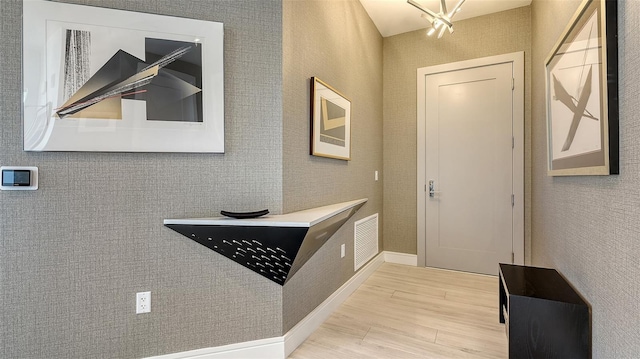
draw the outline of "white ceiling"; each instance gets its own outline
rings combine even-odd
[[[407,32],[426,28],[430,26],[429,22],[421,17],[422,12],[413,6],[408,4],[406,0],[359,0],[373,21],[383,37],[391,36]],[[462,6],[461,11],[454,16],[453,21],[455,29],[455,21],[507,10],[529,5],[532,0],[466,0]],[[421,5],[437,13],[440,11],[440,0],[414,0]],[[446,0],[447,8],[452,10],[459,0]]]

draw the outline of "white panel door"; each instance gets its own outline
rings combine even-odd
[[[426,109],[425,114],[425,177],[428,185],[433,182],[433,194],[425,194],[426,266],[496,275],[499,262],[512,263],[513,217],[512,196],[513,192],[513,118],[512,63],[497,64],[428,75],[424,77]]]

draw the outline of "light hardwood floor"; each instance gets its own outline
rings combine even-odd
[[[507,342],[503,324],[498,322],[498,277],[385,263],[364,282],[309,338],[290,355],[290,359],[391,358],[507,358]]]

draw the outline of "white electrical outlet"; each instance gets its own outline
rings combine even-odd
[[[374,180],[377,181],[378,181],[378,173],[377,169],[374,173]]]
[[[151,293],[152,292],[149,291],[145,292],[138,292],[136,295],[136,314],[147,313],[151,311]]]
[[[345,256],[345,244],[342,244],[341,247],[341,258],[344,258]]]

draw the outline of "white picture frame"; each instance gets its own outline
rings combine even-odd
[[[224,153],[223,23],[37,0],[28,0],[24,3],[23,24],[23,135],[25,151],[161,152]]]

